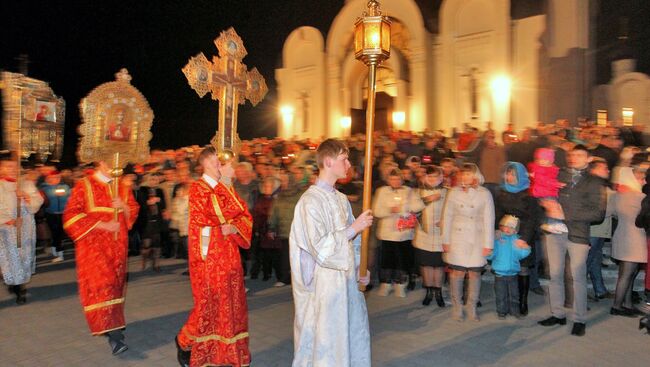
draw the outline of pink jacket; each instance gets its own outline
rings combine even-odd
[[[534,162],[531,162],[528,167],[530,175],[530,195],[536,198],[551,197],[557,198],[559,195],[560,184],[557,178],[559,171],[559,167],[553,165],[549,167],[541,166]]]

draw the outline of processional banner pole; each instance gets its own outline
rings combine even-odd
[[[355,57],[363,62],[369,67],[367,107],[366,114],[366,132],[364,170],[363,201],[363,212],[371,208],[373,153],[374,144],[373,140],[375,113],[376,79],[377,66],[390,57],[390,29],[391,23],[390,19],[382,14],[378,0],[368,0],[367,9],[364,13],[355,23],[354,37]],[[366,277],[368,270],[368,252],[370,233],[370,228],[366,228],[362,234],[361,254],[359,270],[359,277]],[[365,290],[365,285],[360,285],[360,290]]]

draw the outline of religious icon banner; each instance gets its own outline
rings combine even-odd
[[[130,162],[142,162],[149,156],[149,142],[152,136],[150,130],[154,116],[153,112],[144,96],[130,83],[131,77],[125,68],[116,74],[116,81],[105,83],[97,87],[79,103],[83,122],[78,129],[81,136],[78,154],[81,162],[90,162],[100,160],[111,162],[115,154],[119,153],[121,167]]]
[[[65,115],[65,100],[55,95],[48,83],[18,73],[2,72],[0,82],[3,98],[3,142],[4,148],[12,151],[20,150],[20,154],[24,159],[33,156],[40,162],[60,160],[62,154],[64,133]]]

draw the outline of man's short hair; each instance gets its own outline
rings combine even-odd
[[[587,147],[585,145],[581,144],[577,144],[570,150],[581,150],[585,152],[590,156],[591,154]]]
[[[247,162],[240,162],[239,161],[238,166],[243,168],[244,169],[249,172],[253,172],[254,171],[253,166],[251,163]]]
[[[348,154],[349,150],[346,145],[342,141],[335,139],[327,139],[320,144],[317,149],[316,159],[319,170],[324,167],[324,162],[325,158],[331,158],[335,159],[341,154]]]
[[[214,155],[216,156],[217,154],[215,147],[211,146],[206,146],[200,153],[197,160],[200,165],[203,166],[203,161],[208,158]]]
[[[608,166],[608,164],[606,160],[600,157],[594,157],[590,163],[589,164],[589,170],[591,170],[595,169],[598,165],[602,164]]]

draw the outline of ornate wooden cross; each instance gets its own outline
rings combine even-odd
[[[244,104],[247,98],[254,107],[262,100],[268,91],[267,86],[263,77],[255,67],[249,72],[241,60],[248,54],[241,39],[232,27],[222,32],[218,38],[214,41],[219,53],[219,57],[214,56],[212,62],[208,61],[203,52],[191,58],[188,63],[182,70],[191,86],[201,98],[210,91],[213,100],[219,100],[219,108],[218,131],[212,141],[219,151],[226,149],[234,151],[238,151],[237,120],[237,104]]]

